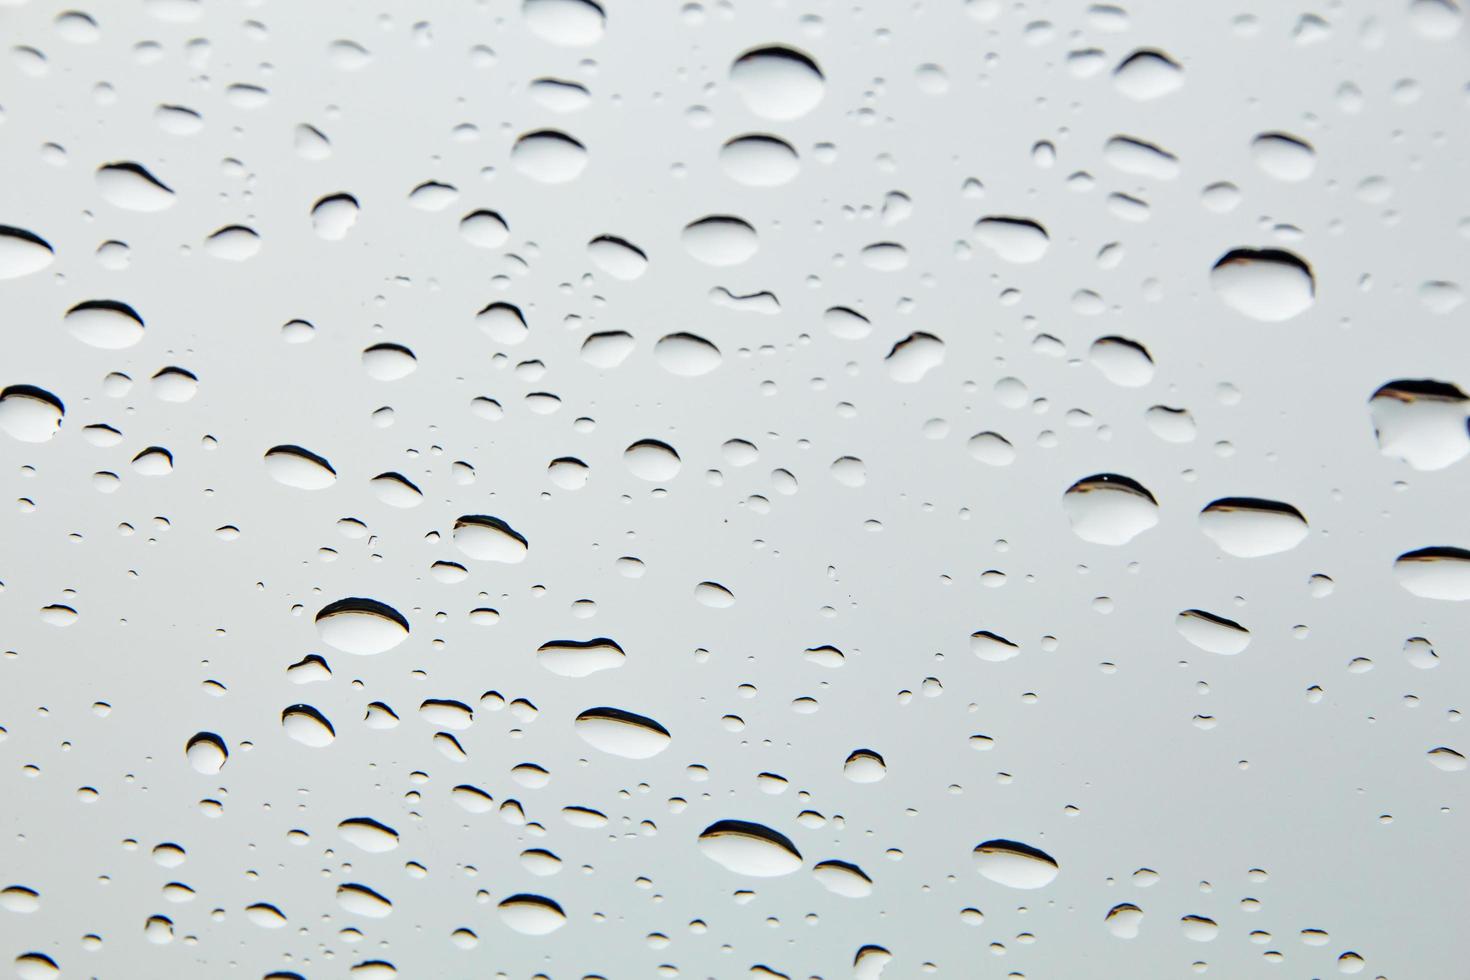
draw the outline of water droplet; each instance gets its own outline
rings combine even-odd
[[[71,335],[89,346],[106,350],[119,350],[133,346],[141,340],[144,334],[144,320],[132,307],[124,303],[110,300],[91,300],[74,305],[65,315],[64,321]]]
[[[345,819],[338,824],[339,833],[348,842],[369,853],[381,853],[393,850],[398,846],[399,836],[396,830],[375,820],[365,817]]]
[[[608,234],[592,239],[588,244],[588,255],[595,266],[617,279],[624,281],[636,280],[644,274],[648,265],[647,255],[638,247],[623,239]]]
[[[1315,300],[1315,281],[1311,269],[1306,262],[1290,252],[1275,249],[1255,250],[1242,248],[1229,251],[1214,264],[1210,278],[1213,289],[1226,305],[1249,318],[1265,322],[1280,322],[1296,317],[1311,307]]]
[[[1182,67],[1165,53],[1157,50],[1140,49],[1127,56],[1114,71],[1114,81],[1119,91],[1129,98],[1140,101],[1146,101],[1162,97],[1179,89],[1183,84],[1184,79]]]
[[[1014,658],[1021,652],[1018,645],[999,635],[990,631],[978,631],[970,635],[970,650],[977,658],[989,662],[1003,662]]]
[[[585,641],[565,640],[550,641],[537,649],[537,662],[552,673],[560,676],[578,678],[585,677],[597,672],[622,667],[627,657],[622,648],[614,641],[604,636]]]
[[[843,772],[847,779],[855,783],[874,783],[882,780],[887,774],[886,765],[881,755],[869,749],[860,749],[851,753],[844,762]]]
[[[1024,264],[1039,261],[1046,254],[1049,244],[1049,235],[1043,226],[1034,220],[1027,218],[1000,216],[988,216],[977,221],[973,230],[973,238],[1005,261]]]
[[[417,359],[411,350],[401,345],[389,343],[382,343],[366,348],[362,354],[362,364],[369,377],[382,381],[394,381],[409,376],[417,367]]]
[[[509,228],[504,218],[497,212],[485,210],[478,210],[468,214],[461,219],[459,227],[461,236],[470,244],[480,248],[494,249],[503,245],[509,240]]]
[[[338,193],[319,199],[312,208],[311,215],[313,229],[320,238],[329,241],[342,241],[357,221],[360,209],[358,201],[352,194]]]
[[[204,250],[214,257],[230,261],[245,261],[257,254],[261,247],[261,237],[252,229],[238,224],[221,228],[209,236],[204,243]]]
[[[511,151],[511,160],[516,169],[525,176],[542,183],[554,184],[572,181],[584,171],[588,162],[587,149],[573,137],[559,131],[547,129],[524,134],[516,142]]]
[[[525,559],[529,549],[527,539],[498,517],[479,515],[465,515],[456,520],[452,534],[455,545],[462,553],[475,560],[508,563],[519,563]]]
[[[702,263],[719,267],[737,265],[745,262],[755,255],[758,249],[758,241],[755,229],[747,222],[737,217],[722,215],[711,215],[692,222],[683,229],[681,240],[688,253]]]
[[[1298,182],[1310,177],[1315,168],[1316,154],[1311,145],[1298,137],[1280,132],[1260,133],[1252,140],[1251,149],[1255,163],[1266,174],[1276,179],[1289,182]]]
[[[485,306],[476,316],[476,323],[480,330],[497,343],[514,346],[525,340],[529,333],[528,326],[520,308],[509,303],[497,302]]]
[[[337,903],[347,912],[369,918],[385,918],[392,912],[393,906],[389,899],[365,885],[354,883],[339,885],[336,892]]]
[[[1449,601],[1470,601],[1470,551],[1453,547],[1428,547],[1404,553],[1394,561],[1394,574],[1400,585],[1411,594],[1421,597]]]
[[[942,364],[945,356],[945,346],[941,339],[929,333],[916,332],[897,342],[885,357],[890,378],[901,383],[915,383],[923,379],[929,372]]]
[[[1441,746],[1430,750],[1427,754],[1428,759],[1431,764],[1442,771],[1451,772],[1465,771],[1470,764],[1464,755],[1450,748]]]
[[[391,650],[407,639],[410,629],[408,621],[398,612],[386,604],[367,598],[345,598],[329,604],[321,609],[314,618],[320,638],[329,645],[346,653],[364,656],[377,655]]]
[[[559,904],[546,897],[528,894],[518,894],[505,899],[498,906],[502,921],[513,930],[524,935],[545,935],[555,931],[565,924],[566,916]]]
[[[802,856],[790,839],[769,827],[756,823],[737,820],[722,820],[708,826],[698,837],[700,852],[718,864],[734,873],[757,877],[773,877],[791,874],[802,866]]]
[[[725,143],[719,152],[719,162],[726,175],[739,184],[751,187],[774,187],[784,185],[797,177],[800,171],[799,157],[795,149],[785,140],[771,134],[749,134],[734,138]]]
[[[734,595],[729,589],[718,583],[705,581],[698,584],[694,591],[695,600],[702,605],[712,608],[728,608],[734,605],[735,599]]]
[[[1188,915],[1181,918],[1180,922],[1183,933],[1186,938],[1198,942],[1211,942],[1217,937],[1219,930],[1218,924],[1213,920],[1198,915]]]
[[[837,860],[821,861],[813,867],[813,874],[817,881],[830,892],[848,898],[863,898],[872,894],[873,886],[871,878],[857,865]]]
[[[0,280],[18,278],[44,269],[54,261],[55,255],[52,246],[39,236],[27,230],[7,225],[0,225]]]
[[[1392,381],[1376,390],[1369,400],[1369,409],[1379,449],[1383,455],[1404,460],[1415,470],[1435,470],[1445,468],[1470,454],[1470,428],[1466,425],[1470,412],[1470,401],[1458,386],[1445,382],[1422,379]]]
[[[747,50],[734,61],[730,70],[730,78],[732,85],[748,109],[757,115],[774,120],[791,120],[807,114],[822,101],[825,84],[822,72],[811,57],[790,47],[774,45]]]
[[[1283,502],[1243,497],[1220,498],[1207,505],[1200,513],[1200,527],[1225,553],[1238,557],[1258,557],[1289,551],[1306,539],[1309,529],[1306,519],[1296,508]]]
[[[681,332],[664,336],[655,344],[655,357],[662,368],[672,374],[682,377],[698,377],[710,373],[720,366],[722,358],[719,348],[708,340],[690,333]]]
[[[297,704],[284,709],[281,715],[281,724],[286,735],[294,741],[312,747],[324,747],[335,741],[335,730],[328,719],[313,707],[305,704]]]
[[[280,445],[268,450],[264,456],[266,469],[273,479],[285,486],[307,490],[320,490],[330,486],[336,481],[336,472],[326,459],[298,446]]]
[[[601,707],[586,710],[577,716],[574,726],[578,735],[591,746],[609,754],[636,760],[651,758],[667,748],[671,740],[669,732],[655,720],[616,708]]]
[[[190,738],[186,744],[185,753],[189,765],[198,773],[211,775],[219,772],[228,760],[228,752],[222,739],[213,733],[201,732]]]
[[[605,27],[605,13],[600,5],[589,0],[523,0],[522,15],[531,32],[542,39],[561,46],[578,47],[594,44],[602,38]]]
[[[1037,889],[1049,884],[1058,876],[1059,866],[1056,860],[1039,849],[1012,840],[996,839],[979,844],[974,850],[973,855],[979,873],[992,882],[1016,889]]]
[[[645,439],[634,443],[627,447],[623,455],[624,461],[630,471],[639,478],[651,482],[665,482],[673,479],[678,473],[681,467],[681,461],[678,453],[670,446],[654,439]]]
[[[59,431],[65,412],[63,402],[50,392],[30,385],[11,385],[0,392],[0,431],[19,441],[31,443],[48,442]]]
[[[175,201],[175,193],[140,164],[133,162],[117,162],[103,165],[96,170],[96,180],[101,196],[109,203],[122,209],[142,212],[157,212],[171,207]]]
[[[1158,525],[1158,505],[1152,494],[1143,486],[1130,478],[1114,474],[1099,474],[1077,481],[1063,495],[1063,507],[1074,533],[1081,539],[1094,543],[1117,546],[1126,544],[1138,535]]]
[[[1181,636],[1194,646],[1204,651],[1222,655],[1235,655],[1244,651],[1250,643],[1251,635],[1248,629],[1236,622],[1199,609],[1181,611],[1176,617],[1175,626]]]
[[[1126,939],[1136,938],[1139,934],[1143,913],[1139,907],[1130,903],[1122,903],[1111,908],[1105,916],[1105,923],[1110,933],[1116,937]]]
[[[1108,381],[1123,387],[1140,387],[1148,384],[1154,376],[1154,363],[1146,348],[1136,341],[1116,336],[1106,336],[1094,341],[1089,350],[1090,361]]]

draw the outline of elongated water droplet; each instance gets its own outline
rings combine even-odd
[[[792,873],[802,866],[802,856],[790,839],[769,827],[756,823],[737,820],[721,820],[706,827],[698,837],[700,851],[716,863],[735,873],[756,877],[775,877]]]

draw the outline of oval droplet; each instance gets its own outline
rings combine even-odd
[[[988,880],[1015,889],[1037,889],[1050,884],[1059,874],[1059,863],[1045,852],[1025,844],[1010,840],[996,839],[982,843],[974,849],[973,856],[979,873]]]
[[[1130,478],[1114,474],[1098,474],[1078,481],[1063,494],[1063,508],[1076,535],[1084,541],[1120,547],[1158,524],[1158,505],[1152,494],[1143,486]]]
[[[410,632],[409,623],[401,614],[386,604],[370,599],[353,597],[336,601],[322,608],[316,616],[316,626],[321,639],[331,646],[346,653],[364,656],[381,654],[395,648],[407,638]]]
[[[719,865],[735,873],[755,877],[776,877],[793,873],[802,866],[802,856],[790,839],[769,827],[756,823],[737,820],[722,820],[708,826],[699,836],[698,844],[702,853]]]
[[[615,708],[600,707],[586,710],[576,717],[574,724],[577,734],[587,743],[600,751],[625,758],[639,760],[653,757],[667,748],[671,740],[670,734],[661,724],[650,718]]]

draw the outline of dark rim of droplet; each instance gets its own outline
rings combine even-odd
[[[361,597],[348,597],[333,602],[322,608],[315,617],[315,621],[319,623],[330,616],[346,613],[363,613],[389,619],[398,625],[406,632],[410,631],[409,621],[395,609],[379,601]]]
[[[499,909],[517,905],[532,905],[552,911],[561,916],[565,917],[561,906],[553,900],[543,896],[527,893],[519,893],[502,900],[498,905]]]
[[[133,320],[140,326],[144,326],[144,320],[133,307],[120,301],[110,300],[90,300],[76,304],[67,311],[66,316],[93,310],[106,311],[121,314]]]
[[[484,316],[495,311],[504,310],[510,312],[524,327],[526,324],[526,320],[520,308],[516,305],[504,302],[495,302],[488,305],[479,311],[477,316]]]
[[[1092,345],[1094,349],[1101,345],[1116,345],[1125,346],[1142,354],[1150,364],[1154,363],[1149,351],[1142,343],[1131,339],[1116,335],[1108,335],[1097,339]]]
[[[886,768],[886,765],[881,754],[873,750],[864,748],[853,751],[847,758],[845,764],[851,764],[858,761],[867,760],[871,760],[875,761]]]
[[[623,238],[616,236],[604,234],[591,239],[588,243],[588,248],[600,244],[607,244],[626,249],[634,253],[640,258],[646,261],[648,256],[642,249]]]
[[[345,883],[338,886],[337,893],[340,895],[345,892],[366,895],[376,899],[387,905],[393,904],[387,898],[368,886],[358,883]]]
[[[768,45],[749,49],[736,58],[733,65],[739,66],[757,59],[774,58],[794,62],[807,68],[819,78],[825,77],[813,58],[796,49],[782,45]]]
[[[712,342],[705,338],[695,334],[684,331],[680,331],[662,336],[655,346],[663,345],[667,342],[687,342],[711,349],[719,354],[719,348]]]
[[[1401,379],[1384,384],[1371,395],[1369,401],[1383,397],[1397,398],[1406,401],[1412,401],[1419,397],[1442,400],[1459,401],[1469,400],[1464,392],[1455,384],[1431,379]]]
[[[430,698],[421,702],[420,709],[421,711],[428,708],[435,707],[442,707],[451,709],[463,713],[472,717],[473,713],[472,709],[464,703],[457,700],[449,699],[434,699]]]
[[[1109,145],[1124,144],[1133,147],[1141,148],[1175,162],[1179,161],[1177,157],[1156,144],[1131,136],[1117,135],[1108,140]]]
[[[335,738],[335,728],[327,718],[313,706],[301,702],[287,707],[281,712],[281,718],[283,725],[291,716],[303,716],[308,717],[320,724]]]
[[[1432,546],[1411,551],[1401,554],[1397,560],[1399,562],[1428,561],[1445,561],[1470,562],[1470,550],[1449,546]]]
[[[576,139],[561,131],[547,128],[522,134],[516,141],[516,146],[519,147],[531,141],[546,140],[566,144],[581,150],[585,150],[585,146]]]
[[[858,866],[849,862],[833,859],[818,862],[814,867],[814,870],[833,869],[838,869],[855,875],[871,885],[871,878]]]
[[[1188,609],[1178,613],[1180,617],[1197,619],[1248,635],[1249,630],[1236,621],[1199,609]]]
[[[283,444],[273,447],[264,454],[265,458],[280,455],[293,456],[307,460],[325,469],[335,477],[336,471],[326,459],[314,453],[299,446]]]
[[[58,410],[61,414],[65,415],[65,409],[62,400],[53,394],[38,387],[26,384],[7,386],[0,393],[0,402],[13,397],[20,398],[27,398],[44,402]]]
[[[942,341],[935,335],[925,332],[915,332],[894,344],[886,358],[891,358],[903,348],[911,344],[924,340],[931,340],[942,344]]]
[[[208,236],[209,240],[213,240],[230,233],[242,232],[254,238],[260,238],[259,234],[253,229],[242,225],[230,225],[225,226]]]
[[[538,652],[559,649],[611,648],[617,650],[620,654],[624,653],[623,648],[613,639],[606,637],[597,637],[589,640],[554,640],[546,642],[538,648]]]
[[[767,826],[753,822],[738,820],[720,820],[708,826],[698,835],[702,839],[728,835],[751,837],[762,840],[780,847],[799,859],[801,855],[794,843],[783,834]]]
[[[54,254],[54,249],[50,244],[39,236],[27,230],[13,226],[0,224],[0,237],[5,237],[17,239],[39,246]]]
[[[603,706],[587,709],[578,715],[576,719],[578,722],[600,720],[611,721],[652,731],[670,738],[670,733],[663,725],[651,718],[621,709]]]
[[[685,232],[697,229],[721,226],[738,227],[753,234],[755,230],[751,224],[738,216],[728,215],[708,215],[691,222],[685,226]]]
[[[458,188],[453,185],[433,180],[429,180],[418,185],[410,192],[410,196],[421,191],[441,189],[456,192]]]
[[[1049,234],[1043,225],[1036,221],[1028,218],[1013,216],[991,215],[979,219],[976,223],[977,229],[986,224],[1002,224],[1016,226],[1022,226],[1033,230],[1041,234],[1043,238],[1049,240]]]
[[[839,648],[830,644],[825,644],[806,648],[806,653],[817,653],[830,652],[835,653],[839,656],[845,656]]]
[[[405,354],[411,359],[417,361],[416,355],[408,347],[395,343],[378,343],[363,350],[364,355],[376,352],[389,352]]]
[[[388,715],[396,720],[399,716],[386,704],[376,700],[368,705],[365,717],[369,716],[375,710],[379,711]]]
[[[1148,489],[1138,482],[1128,477],[1110,473],[1101,473],[1081,479],[1068,488],[1067,493],[1084,493],[1101,489],[1117,489],[1136,494],[1145,498],[1151,503],[1157,505],[1157,501]]]
[[[144,180],[168,193],[173,194],[173,190],[156,177],[139,163],[128,161],[119,161],[105,164],[99,167],[97,172],[99,176],[107,171],[124,171]]]
[[[998,634],[988,630],[980,630],[971,634],[971,639],[985,638],[1002,644],[1008,647],[1015,649],[1019,648],[1017,644]]]
[[[461,220],[461,225],[474,219],[493,219],[508,230],[508,224],[500,213],[490,210],[481,209],[466,214]]]
[[[1286,142],[1315,153],[1311,144],[1297,136],[1281,131],[1270,131],[1259,133],[1252,141],[1254,145],[1264,142]]]
[[[349,203],[355,208],[359,207],[359,202],[355,196],[346,192],[340,192],[334,194],[328,195],[321,198],[313,205],[312,211],[314,212],[326,205],[336,202],[344,202]]]
[[[421,497],[422,493],[416,485],[402,475],[396,472],[386,472],[378,475],[373,478],[373,482],[384,481],[398,484],[410,490]]]
[[[790,152],[793,156],[797,153],[790,143],[778,136],[767,133],[748,133],[733,138],[724,143],[724,148],[730,148],[742,144],[765,144],[783,149]]]
[[[185,379],[197,382],[198,378],[194,373],[184,368],[173,366],[161,368],[151,377],[155,380],[171,376],[178,376]]]
[[[1010,852],[1046,862],[1054,867],[1058,867],[1058,863],[1053,857],[1037,848],[1017,841],[1006,839],[991,839],[976,846],[974,853],[978,854],[984,852]]]
[[[826,310],[824,315],[842,314],[852,316],[866,323],[870,322],[868,318],[850,307],[842,306],[833,306]]]
[[[1315,277],[1310,264],[1294,253],[1285,250],[1272,248],[1256,249],[1242,247],[1228,251],[1217,260],[1213,267],[1214,271],[1233,264],[1269,263],[1289,266],[1301,272],[1307,277],[1311,294],[1315,296]]]
[[[579,459],[572,457],[559,457],[551,461],[549,466],[566,465],[576,466],[583,469],[587,469],[587,465]]]
[[[1161,50],[1152,48],[1142,48],[1136,50],[1124,59],[1117,67],[1114,72],[1116,74],[1121,72],[1130,65],[1143,60],[1161,60],[1173,68],[1177,69],[1181,67],[1171,56]]]

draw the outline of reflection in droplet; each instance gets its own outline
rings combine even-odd
[[[1050,884],[1059,874],[1059,866],[1056,860],[1039,849],[1012,840],[994,839],[982,843],[975,848],[973,854],[978,872],[986,879],[1005,886],[1018,889],[1037,889]]]
[[[706,827],[698,837],[700,851],[721,866],[736,873],[756,877],[774,877],[790,874],[802,866],[802,856],[791,840],[784,835],[764,825],[740,820],[722,820]]]
[[[329,604],[321,609],[316,616],[317,630],[323,641],[341,651],[352,654],[365,656],[381,654],[396,647],[408,637],[410,630],[408,622],[400,613],[383,603],[367,598],[345,598]]]

